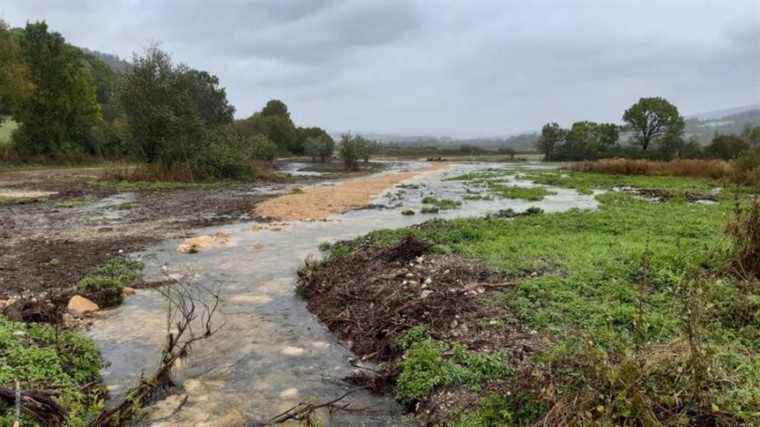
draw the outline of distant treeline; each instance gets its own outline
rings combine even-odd
[[[536,147],[544,156],[545,161],[569,161],[592,160],[615,157],[657,160],[665,160],[693,158],[715,158],[730,160],[737,158],[740,154],[760,145],[760,126],[747,125],[739,135],[732,134],[728,135],[715,134],[709,144],[703,145],[696,136],[685,137],[686,121],[680,114],[676,106],[663,98],[642,98],[622,115],[624,125],[583,121],[573,123],[568,130],[555,123],[546,123],[536,143]]]
[[[169,170],[190,178],[223,177],[239,177],[252,174],[255,161],[272,161],[277,154],[309,155],[323,160],[332,155],[335,143],[328,133],[317,127],[302,128],[295,125],[285,104],[277,100],[269,101],[262,110],[243,120],[234,120],[235,108],[227,100],[226,92],[215,75],[174,62],[169,54],[153,47],[133,57],[131,64],[114,56],[72,46],[58,33],[49,31],[45,22],[28,23],[25,28],[11,29],[0,20],[0,119],[10,116],[19,126],[12,136],[11,147],[2,151],[5,161],[74,162],[97,158],[141,160],[162,170],[162,177]]]

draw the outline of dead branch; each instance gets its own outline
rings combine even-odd
[[[307,425],[311,425],[311,417],[316,410],[323,408],[327,408],[331,410],[350,410],[350,404],[338,405],[338,403],[361,388],[356,388],[346,392],[338,397],[329,401],[322,403],[316,403],[302,402],[270,419],[269,424],[280,424],[290,420],[305,421]]]
[[[176,385],[171,376],[171,371],[177,361],[188,356],[194,343],[209,338],[219,331],[225,324],[213,327],[213,319],[221,303],[220,295],[200,285],[180,283],[174,286],[169,286],[158,290],[168,302],[167,319],[167,334],[166,343],[161,355],[161,364],[154,374],[146,380],[141,378],[139,382],[118,405],[111,409],[103,411],[88,427],[101,427],[118,425],[134,417],[140,408],[155,400],[161,392]]]
[[[17,406],[21,412],[33,418],[43,425],[54,426],[63,424],[66,418],[67,414],[65,409],[52,398],[58,394],[56,391],[45,390],[23,391],[19,390],[17,400],[17,390],[8,388],[0,388],[0,400],[9,406]]]

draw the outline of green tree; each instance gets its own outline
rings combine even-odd
[[[228,104],[224,89],[219,87],[218,78],[207,73],[191,69],[183,64],[175,65],[168,54],[153,46],[142,56],[135,55],[132,67],[124,76],[119,97],[128,120],[130,130],[142,156],[146,161],[171,166],[177,163],[187,163],[205,155],[212,140],[216,143],[231,136],[228,132],[219,130],[232,122],[232,107]]]
[[[711,142],[706,148],[707,153],[712,156],[725,160],[731,160],[735,159],[743,152],[747,151],[751,148],[749,142],[735,135],[716,135]]]
[[[543,126],[541,134],[536,142],[536,146],[540,152],[544,155],[544,160],[547,161],[553,160],[555,150],[559,144],[563,142],[566,136],[567,131],[561,128],[558,123],[552,122]]]
[[[303,154],[304,150],[305,138],[301,139],[297,130],[290,117],[287,107],[282,101],[276,100],[270,100],[261,111],[255,113],[247,119],[236,122],[236,127],[238,131],[246,135],[251,136],[258,134],[266,135],[277,147],[279,151],[295,154]]]
[[[333,153],[335,144],[332,138],[327,138],[323,136],[314,136],[308,138],[305,144],[305,153],[312,158],[313,161],[319,160],[324,163]]]
[[[24,60],[29,70],[30,80],[35,88],[34,95],[23,98],[14,108],[14,119],[22,125],[14,135],[15,146],[22,154],[41,155],[51,157],[60,157],[81,153],[87,145],[90,131],[101,119],[100,111],[96,98],[95,87],[92,76],[75,56],[73,49],[66,45],[64,38],[59,33],[49,33],[46,22],[28,23],[21,39],[21,44]]]
[[[343,160],[347,170],[358,170],[359,166],[359,161],[364,154],[363,147],[364,142],[363,138],[349,134],[343,134],[340,141],[339,156]]]
[[[23,54],[17,38],[10,30],[8,26],[4,21],[0,20],[0,122],[7,116],[11,116],[13,106],[19,104],[33,92],[34,87],[30,80],[30,73],[28,68],[24,61]]]
[[[256,160],[260,160],[269,162],[273,162],[276,157],[277,149],[276,145],[269,140],[269,138],[264,135],[259,134],[248,138],[249,142],[253,148],[253,156]]]
[[[642,98],[635,104],[625,111],[623,119],[636,134],[635,139],[645,152],[651,144],[661,142],[664,137],[680,137],[683,133],[685,126],[685,122],[683,118],[679,113],[677,107],[665,99],[660,97],[654,97],[650,98]]]
[[[742,137],[749,143],[754,147],[760,147],[760,126],[751,126],[747,125],[742,133]]]
[[[261,115],[265,117],[274,116],[282,117],[286,118],[290,121],[290,114],[287,105],[283,102],[277,99],[268,101],[264,108],[261,110]]]

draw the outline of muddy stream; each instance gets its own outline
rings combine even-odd
[[[260,224],[252,222],[196,230],[198,235],[213,235],[220,231],[228,237],[222,245],[192,254],[178,253],[179,240],[166,241],[133,257],[144,261],[146,280],[161,280],[170,277],[217,290],[222,294],[223,306],[214,320],[223,327],[217,334],[193,347],[192,355],[174,370],[182,385],[181,390],[147,409],[142,425],[179,426],[218,426],[257,425],[304,400],[325,401],[339,396],[350,388],[340,380],[355,370],[353,354],[308,312],[303,301],[295,294],[296,271],[308,256],[318,256],[320,243],[353,238],[377,229],[404,227],[437,217],[446,218],[486,215],[508,207],[519,212],[536,205],[548,212],[597,207],[593,197],[570,190],[550,187],[555,193],[538,202],[497,198],[493,200],[462,200],[469,191],[462,181],[445,181],[446,177],[500,166],[464,163],[419,175],[389,189],[375,198],[376,207],[333,215],[326,221],[291,221],[279,227],[262,228]],[[166,331],[166,302],[157,290],[141,290],[118,308],[98,318],[89,333],[110,365],[102,373],[113,397],[117,397],[136,381],[141,372],[151,373],[157,365]],[[324,423],[330,425],[412,425],[392,399],[357,391],[345,401],[368,411],[322,414]],[[460,208],[431,215],[419,214],[423,196],[427,195],[464,201]],[[395,167],[409,171],[423,171],[426,163],[406,162]],[[534,186],[515,175],[504,177],[511,185]],[[541,165],[517,164],[509,166],[515,170],[541,168]],[[413,216],[401,215],[406,208],[419,212]]]

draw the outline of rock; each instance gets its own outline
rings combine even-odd
[[[62,319],[64,325],[69,326],[74,326],[76,322],[76,319],[69,313],[64,313]]]
[[[93,302],[88,299],[78,295],[74,295],[68,302],[67,309],[69,313],[75,316],[82,316],[99,310],[99,306]]]
[[[129,287],[124,287],[122,290],[123,295],[128,296],[134,295],[136,292],[137,291],[133,288]]]

